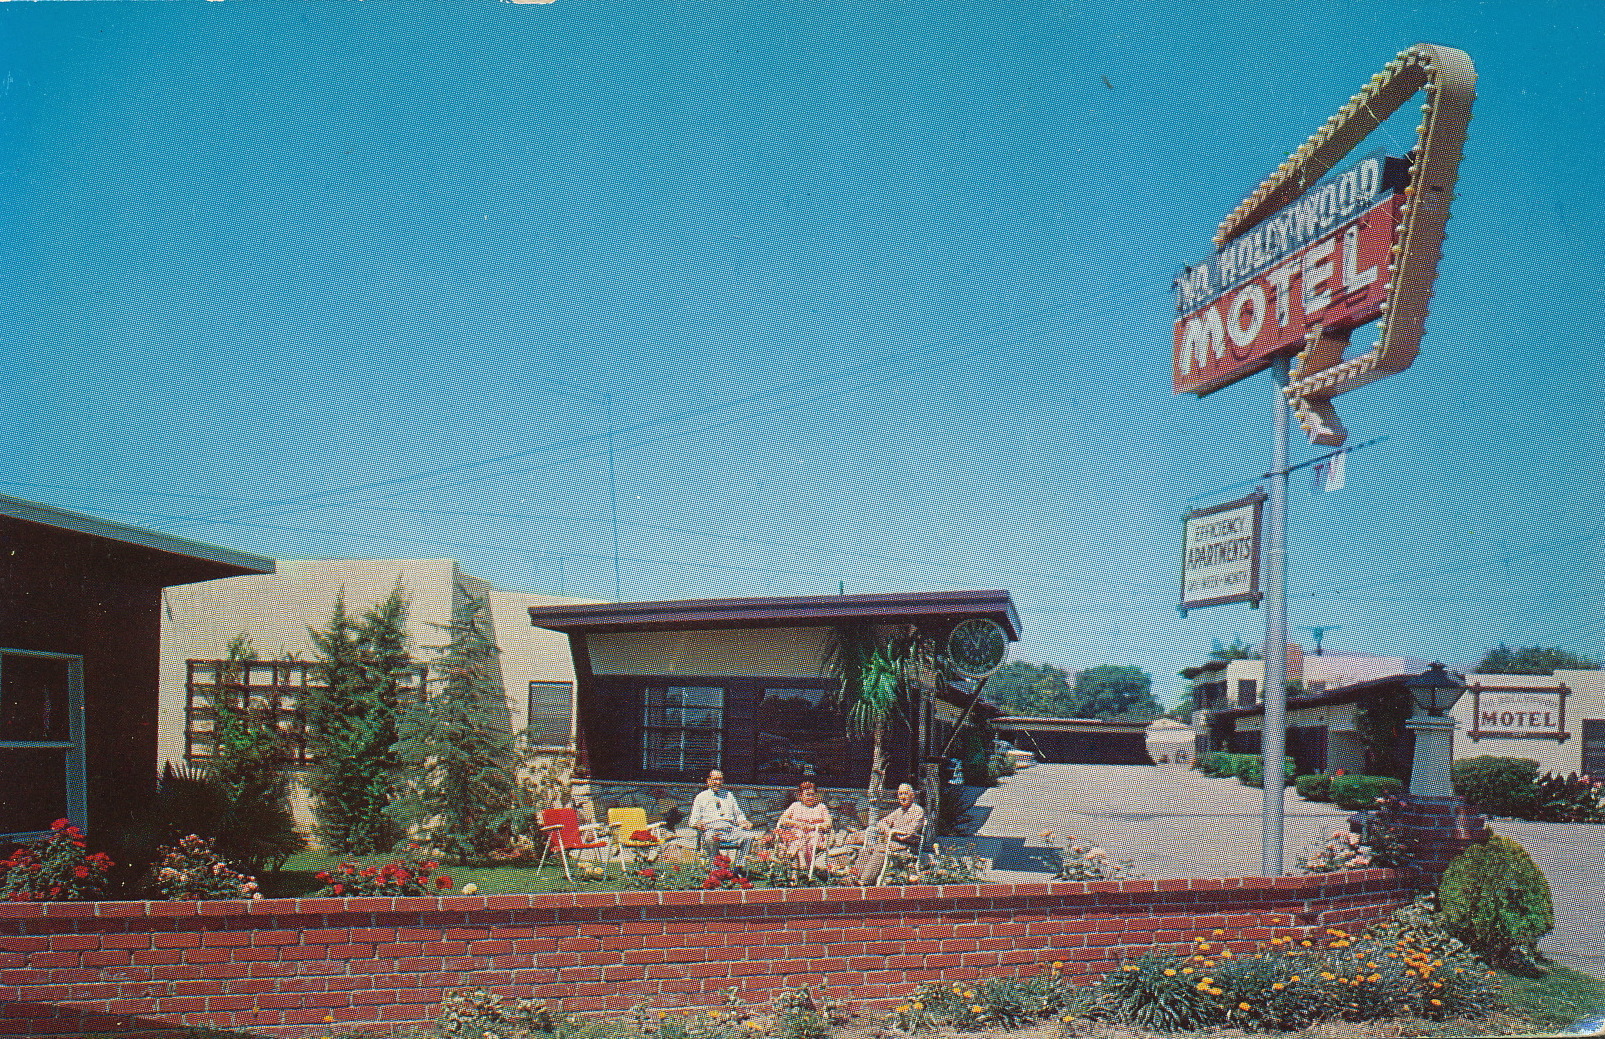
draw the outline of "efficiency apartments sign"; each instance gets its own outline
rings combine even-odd
[[[1263,597],[1259,579],[1261,517],[1265,494],[1257,490],[1253,495],[1228,503],[1188,513],[1184,518],[1184,537],[1180,611],[1183,616],[1191,609],[1237,602],[1251,602],[1257,606]]]

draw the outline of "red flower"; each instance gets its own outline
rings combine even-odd
[[[436,884],[439,889],[448,889],[452,886],[452,882],[449,876],[442,876],[436,878]]]

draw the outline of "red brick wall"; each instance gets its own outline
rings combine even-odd
[[[881,1007],[925,981],[1030,973],[1055,960],[1088,980],[1158,945],[1183,952],[1193,937],[1221,929],[1240,952],[1270,937],[1367,922],[1411,900],[1408,880],[1392,870],[1372,870],[1297,877],[857,889],[576,893],[485,897],[308,899],[211,902],[0,903],[0,1036],[104,1031],[128,1035],[163,1024],[203,1025],[290,1036],[312,1035],[329,1018],[343,1027],[430,1020],[444,990],[479,985],[506,995],[539,998],[576,1012],[627,1010],[639,1002],[661,1007],[715,1005],[732,986],[756,1003],[803,983],[836,1000]]]

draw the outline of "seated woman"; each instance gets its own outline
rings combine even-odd
[[[799,784],[797,799],[785,809],[777,822],[777,837],[782,853],[792,857],[803,869],[812,870],[819,851],[825,845],[833,824],[829,808],[820,802],[815,782],[805,780]]]
[[[856,866],[856,872],[859,882],[866,885],[878,882],[889,851],[919,851],[925,820],[924,808],[915,802],[915,791],[911,785],[904,783],[897,790],[898,807],[879,819],[874,827],[866,833]]]

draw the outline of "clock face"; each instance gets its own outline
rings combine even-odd
[[[950,633],[947,646],[947,661],[954,671],[967,678],[978,679],[989,676],[1002,665],[1007,651],[1007,636],[1001,626],[989,619],[975,618],[960,622]]]

